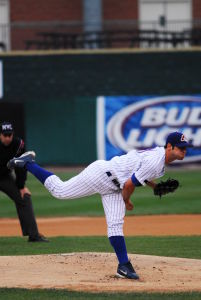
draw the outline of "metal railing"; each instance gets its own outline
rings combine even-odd
[[[196,46],[201,45],[201,29],[199,30],[187,30],[180,32],[169,31],[149,30],[126,30],[124,31],[120,30],[104,31],[81,33],[68,33],[48,31],[44,32],[38,32],[37,37],[33,39],[29,39],[25,41],[26,47],[27,50],[32,49],[82,49],[107,48],[128,47],[132,48],[135,47],[147,48],[156,47],[156,48],[161,47],[165,48],[169,47],[173,47],[175,48],[179,46]]]
[[[154,47],[164,48],[187,47],[201,45],[201,20],[196,20],[191,23],[187,21],[176,21],[167,23],[165,27],[159,26],[158,22],[145,22],[143,23],[135,21],[120,21],[105,21],[102,25],[102,30],[98,31],[83,32],[83,23],[79,22],[20,22],[9,24],[0,24],[0,50],[4,51],[11,50],[47,49],[70,49],[105,48],[128,47],[150,48]]]

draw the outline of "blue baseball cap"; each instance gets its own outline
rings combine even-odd
[[[178,132],[174,132],[170,134],[169,134],[166,140],[166,147],[169,142],[172,146],[183,147],[190,147],[194,146],[190,143],[188,141],[185,137],[183,133]]]

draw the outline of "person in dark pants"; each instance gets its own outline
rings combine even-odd
[[[17,157],[25,152],[25,147],[24,142],[21,138],[14,136],[14,132],[12,124],[9,122],[3,122],[0,127],[0,190],[6,194],[14,201],[16,208],[22,231],[23,236],[28,236],[28,242],[49,242],[44,236],[39,233],[35,217],[31,199],[31,194],[29,190],[25,185],[25,182],[27,178],[27,171],[23,169],[17,168],[12,173],[7,167],[7,163],[13,156]]]

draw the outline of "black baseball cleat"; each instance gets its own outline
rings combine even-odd
[[[13,159],[9,160],[9,162],[7,164],[8,169],[15,169],[13,168],[18,167],[23,168],[24,167],[26,163],[30,162],[34,162],[35,160],[35,156],[36,156],[34,151],[29,151],[27,152],[26,152],[19,157],[14,157]]]
[[[33,237],[29,236],[28,241],[29,242],[49,242],[49,240],[44,236],[40,234],[37,236]]]
[[[139,277],[135,271],[130,261],[128,261],[128,262],[124,264],[120,264],[118,265],[117,272],[116,276],[120,278],[122,278],[135,279],[135,280],[139,279]]]

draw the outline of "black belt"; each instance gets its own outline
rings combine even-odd
[[[113,181],[112,182],[119,188],[120,188],[120,184],[116,178],[115,178],[111,180]],[[112,176],[112,173],[109,171],[106,172],[106,173],[108,177]]]

